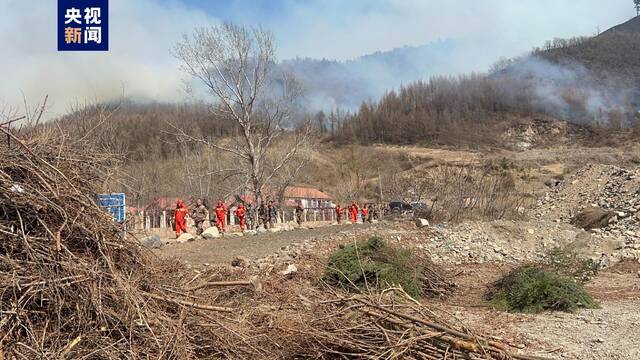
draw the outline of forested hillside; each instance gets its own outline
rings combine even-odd
[[[548,42],[544,47],[535,49],[532,54],[556,63],[578,63],[604,79],[615,80],[619,86],[637,86],[640,82],[640,31],[640,17],[636,17],[627,22],[612,28],[595,37],[587,37],[564,40],[558,39]]]
[[[296,59],[283,62],[280,67],[297,75],[305,89],[305,95],[297,121],[311,116],[319,133],[339,144],[359,143],[363,144],[378,143],[463,146],[502,146],[499,134],[522,120],[545,116],[582,125],[615,128],[631,127],[637,124],[637,90],[640,78],[640,19],[638,17],[593,37],[552,40],[523,57],[499,61],[488,74],[472,74],[449,77],[442,76],[414,82],[406,81],[441,66],[443,57],[437,55],[456,53],[455,43],[443,42],[421,47],[408,47],[373,54],[345,62],[326,60]],[[99,143],[127,156],[128,161],[175,158],[183,153],[186,145],[179,143],[174,125],[190,134],[224,138],[234,134],[233,124],[223,118],[216,118],[204,104],[146,104],[124,103],[114,113],[115,105],[88,107],[59,121],[79,133],[95,137]],[[379,87],[394,81],[408,83],[395,90],[385,90]],[[332,108],[329,112],[315,112],[320,108]],[[381,97],[371,97],[376,92],[382,93]]]
[[[357,142],[364,143],[376,142],[402,144],[412,143],[450,145],[496,145],[501,140],[498,134],[513,123],[534,116],[548,116],[583,126],[619,129],[637,126],[638,88],[640,81],[640,17],[630,21],[591,38],[556,39],[522,57],[499,61],[488,75],[470,75],[455,77],[438,77],[409,84],[396,91],[390,91],[377,102],[363,102],[358,113],[344,122],[336,138],[341,143]]]
[[[207,133],[209,137],[228,137],[234,133],[234,127],[231,122],[221,117],[216,117],[205,104],[176,104],[123,102],[119,104],[99,104],[86,107],[65,116],[54,123],[44,126],[62,126],[76,136],[91,138],[95,144],[99,144],[109,151],[124,155],[128,162],[160,159],[164,160],[174,158],[183,154],[188,144],[182,144],[176,136],[176,127],[189,134],[200,136]]]
[[[322,59],[298,58],[284,61],[281,67],[292,72],[304,87],[304,104],[308,110],[316,111],[321,110],[327,111],[331,109],[356,110],[362,101],[373,100],[377,99],[390,89],[421,79],[426,79],[434,74],[461,72],[465,70],[457,66],[452,60],[461,56],[462,49],[456,41],[446,40],[418,46],[407,46],[386,51],[381,51],[366,55],[347,61],[342,61]]]

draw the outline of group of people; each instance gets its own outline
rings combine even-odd
[[[197,235],[201,235],[204,231],[204,224],[207,219],[218,228],[221,233],[227,232],[227,217],[229,209],[223,201],[219,200],[210,213],[205,200],[198,199],[195,206],[190,213],[185,203],[180,199],[178,199],[174,211],[174,220],[176,237],[187,232],[186,219],[190,216],[193,220],[196,226]],[[241,202],[235,210],[233,215],[237,217],[241,231],[247,229],[252,230],[255,226],[255,212],[251,203],[246,205]],[[273,227],[277,218],[277,210],[272,200],[267,205],[261,204],[258,209],[258,221],[266,229]]]
[[[216,226],[221,234],[227,231],[227,218],[229,210],[228,206],[221,200],[217,201],[216,206],[209,210],[206,200],[198,199],[194,208],[189,212],[187,205],[180,199],[178,199],[174,211],[174,219],[176,238],[187,231],[186,219],[190,216],[193,220],[197,230],[197,235],[201,235],[204,231],[204,225],[205,221],[209,220],[211,224]],[[253,230],[256,226],[256,221],[266,229],[273,227],[277,221],[278,215],[277,209],[273,201],[269,201],[266,205],[264,203],[259,206],[257,212],[257,220],[253,205],[240,202],[233,214],[238,219],[238,223],[241,231],[247,230]],[[345,215],[347,215],[351,223],[357,223],[359,214],[363,222],[371,222],[378,217],[378,212],[375,206],[366,203],[361,209],[354,200],[348,208],[342,208],[338,203],[335,208],[337,222],[341,224]],[[295,209],[296,222],[301,226],[304,216],[304,209],[299,201]]]
[[[372,222],[373,220],[378,218],[378,211],[376,207],[370,204],[366,204],[360,209],[355,201],[352,201],[351,205],[347,208],[342,208],[338,203],[335,208],[337,221],[340,225],[346,212],[349,217],[350,223],[356,223],[358,219],[358,215],[360,212],[362,222]]]

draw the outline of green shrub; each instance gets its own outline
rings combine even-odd
[[[581,282],[585,282],[597,276],[599,269],[599,262],[586,258],[580,255],[575,249],[568,247],[558,247],[549,251],[544,255],[543,262],[544,268],[552,271],[562,276],[570,277]]]
[[[409,250],[392,248],[388,246],[381,238],[375,236],[366,241],[360,241],[337,250],[331,256],[323,279],[333,285],[339,286],[350,291],[360,291],[367,288],[383,288],[400,285],[409,294],[413,296],[426,295],[423,286],[427,266],[434,266],[428,260],[415,258]],[[437,275],[439,283],[446,284]],[[436,274],[433,267],[431,273]]]
[[[537,266],[525,266],[513,270],[500,280],[493,284],[486,297],[490,304],[500,310],[520,312],[540,312],[546,310],[550,310],[572,312],[579,308],[598,308],[597,304],[581,285],[572,279],[561,276]]]

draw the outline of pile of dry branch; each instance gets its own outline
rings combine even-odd
[[[302,301],[316,316],[310,320],[308,325],[297,329],[290,328],[281,330],[303,334],[302,350],[294,357],[323,359],[340,358],[365,359],[513,359],[531,360],[543,358],[515,353],[514,349],[502,343],[474,334],[459,324],[454,325],[444,321],[442,315],[438,315],[407,294],[400,288],[391,288],[379,294],[360,295],[346,297],[332,291],[324,291],[314,299],[309,296],[301,296]]]
[[[34,132],[22,139],[6,127],[0,126],[4,138],[0,146],[0,283],[0,358],[76,358],[167,358],[184,359],[200,355],[209,356],[218,352],[201,344],[201,337],[209,337],[210,343],[216,344],[218,326],[200,328],[197,334],[188,331],[199,319],[185,320],[192,314],[202,310],[201,316],[229,311],[226,307],[195,304],[193,298],[171,292],[173,288],[181,288],[189,272],[180,273],[181,265],[175,262],[159,263],[130,237],[124,237],[122,230],[103,209],[96,205],[95,198],[109,174],[113,161],[113,157],[94,153],[81,146],[69,144],[71,140],[57,133]]]

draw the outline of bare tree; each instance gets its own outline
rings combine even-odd
[[[272,34],[259,28],[248,28],[227,23],[205,28],[197,28],[191,36],[186,36],[174,47],[174,54],[181,62],[181,68],[212,96],[211,109],[218,115],[232,120],[237,126],[237,135],[228,140],[217,140],[204,136],[199,138],[186,134],[178,125],[174,128],[187,140],[200,142],[208,146],[234,155],[245,180],[238,185],[238,190],[249,187],[254,194],[257,202],[261,202],[263,189],[283,167],[296,156],[301,145],[307,141],[310,133],[310,126],[299,127],[294,131],[286,131],[286,124],[292,118],[294,101],[300,96],[300,87],[290,75],[277,69]],[[294,133],[294,139],[289,149],[283,154],[271,152],[272,148],[284,133]]]
[[[310,156],[309,153],[310,149],[305,147],[305,149],[301,149],[298,154],[291,159],[278,173],[273,179],[272,184],[277,201],[281,204],[284,202],[287,188],[293,185],[296,181],[300,181],[301,173],[307,164]],[[285,147],[288,144],[284,143]]]
[[[640,16],[640,0],[634,0],[634,3],[636,11],[638,16]]]

